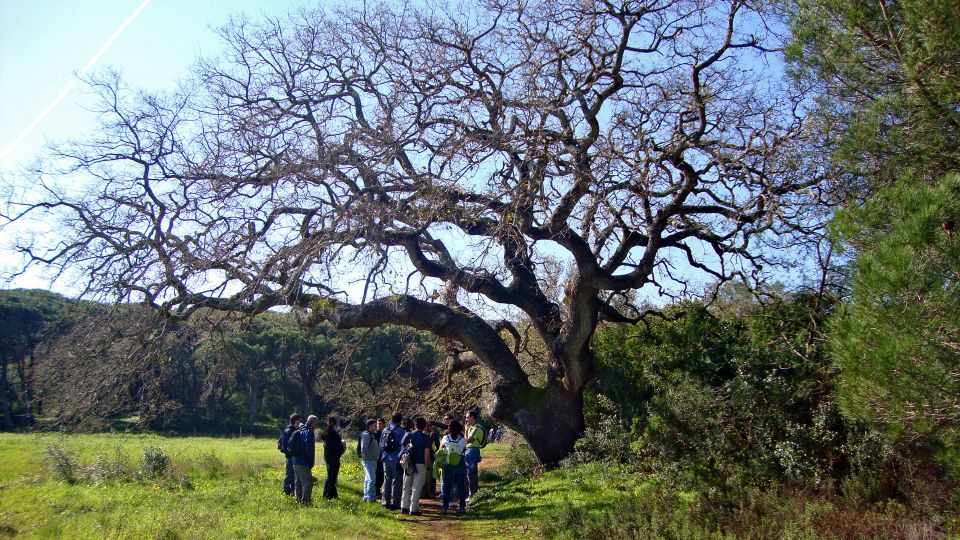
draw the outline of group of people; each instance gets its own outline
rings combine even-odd
[[[450,414],[445,415],[442,422],[428,421],[424,417],[410,418],[396,412],[387,424],[383,418],[366,420],[366,429],[358,435],[357,453],[364,470],[363,501],[373,503],[379,500],[385,508],[412,515],[421,515],[419,500],[423,497],[436,497],[439,482],[442,514],[447,514],[456,492],[458,502],[457,515],[463,514],[472,497],[478,492],[478,465],[482,459],[481,450],[488,440],[502,434],[502,430],[491,429],[489,435],[478,422],[479,416],[476,411],[469,411],[461,422]],[[286,473],[283,485],[284,492],[295,497],[302,504],[310,504],[315,478],[312,473],[316,454],[316,430],[319,426],[319,419],[311,414],[303,423],[300,415],[294,413],[278,439],[278,449],[286,455]],[[337,481],[341,458],[346,450],[346,444],[337,430],[337,418],[331,417],[320,437],[327,474],[323,495],[327,499],[338,498]]]

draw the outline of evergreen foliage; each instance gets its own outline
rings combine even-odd
[[[840,186],[845,194],[866,195],[876,186],[893,184],[906,173],[918,181],[933,183],[943,175],[960,167],[960,10],[954,0],[917,0],[866,2],[854,0],[796,0],[788,4],[793,38],[787,57],[797,78],[815,90],[816,108],[811,119],[819,125],[824,139],[814,142],[819,153],[834,161],[842,181]]]
[[[947,175],[937,185],[926,186],[906,181],[879,191],[865,205],[843,211],[833,225],[840,242],[854,247],[859,253],[853,268],[853,300],[844,306],[833,323],[831,352],[842,373],[839,399],[845,413],[855,418],[881,423],[894,433],[909,436],[926,435],[954,440],[960,421],[960,254],[960,239],[943,227],[960,220],[960,175]]]

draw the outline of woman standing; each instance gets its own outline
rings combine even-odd
[[[337,485],[341,457],[345,451],[345,444],[336,428],[337,422],[337,417],[329,417],[327,426],[321,437],[324,444],[324,459],[327,472],[327,476],[324,488],[323,497],[329,499],[334,499],[338,498]]]
[[[441,448],[446,450],[447,456],[447,464],[443,467],[442,482],[442,495],[441,514],[447,514],[452,496],[452,490],[456,488],[460,504],[456,515],[462,515],[465,509],[466,487],[465,481],[466,467],[463,456],[467,440],[463,436],[463,426],[458,420],[452,420],[441,442]]]

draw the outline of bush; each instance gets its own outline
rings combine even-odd
[[[114,455],[110,457],[103,455],[98,455],[94,463],[84,469],[84,475],[93,485],[97,486],[102,485],[111,479],[124,478],[129,476],[131,472],[122,453],[122,447],[118,445],[115,448]]]
[[[212,452],[210,452],[201,459],[199,465],[201,469],[205,471],[209,478],[218,478],[224,476],[226,470],[226,466],[218,456]]]
[[[637,438],[633,431],[628,428],[617,412],[617,407],[608,397],[602,394],[597,394],[591,398],[593,405],[586,417],[588,426],[585,430],[583,436],[575,442],[574,452],[563,461],[562,466],[572,466],[602,460],[625,464],[635,461],[636,453],[633,445]]]
[[[139,472],[142,477],[149,478],[160,478],[170,474],[170,460],[162,448],[156,447],[147,447],[143,451],[140,462]]]
[[[49,465],[54,476],[71,484],[77,482],[80,469],[79,460],[77,454],[73,451],[67,448],[62,439],[47,445],[44,452],[45,460]]]
[[[526,442],[519,442],[510,447],[504,460],[503,469],[507,476],[520,477],[530,477],[538,475],[543,472],[543,468],[532,449]]]

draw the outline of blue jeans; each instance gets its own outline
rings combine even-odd
[[[383,460],[384,482],[382,490],[383,505],[386,506],[399,509],[401,503],[403,483],[403,474],[398,465],[397,461],[389,461]]]
[[[476,447],[467,447],[463,457],[466,464],[466,481],[468,498],[472,498],[477,492],[479,487],[478,478],[478,464],[482,459],[480,449]]]
[[[449,508],[452,497],[452,491],[455,487],[458,493],[459,507],[461,511],[465,509],[466,488],[465,484],[466,472],[466,467],[462,462],[459,466],[445,466],[443,471],[442,482],[442,501],[441,508],[445,510]]]
[[[283,490],[286,495],[294,495],[295,485],[295,475],[294,466],[292,462],[292,458],[285,458],[286,463],[285,476],[283,483]]]
[[[373,459],[369,460],[365,459],[360,461],[363,467],[365,475],[364,479],[363,496],[363,502],[374,502],[376,499],[376,480],[378,459]]]

